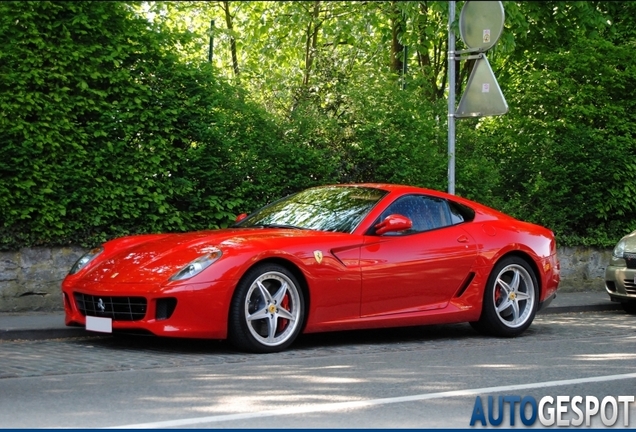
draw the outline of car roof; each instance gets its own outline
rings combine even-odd
[[[393,193],[424,193],[439,197],[450,198],[460,198],[437,190],[414,186],[386,183],[350,183],[348,184],[332,185],[334,186],[365,187],[378,189]]]

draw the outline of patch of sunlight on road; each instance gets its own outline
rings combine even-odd
[[[196,407],[193,411],[216,413],[226,412],[235,413],[247,413],[270,410],[282,407],[305,405],[310,405],[323,402],[333,403],[340,402],[349,402],[353,399],[349,396],[345,396],[309,394],[304,395],[295,393],[289,394],[256,394],[252,396],[231,396],[219,398],[217,403],[213,406],[206,406]]]
[[[605,353],[603,354],[586,354],[576,355],[573,357],[586,361],[597,361],[620,360],[632,360],[636,359],[636,354],[624,353]]]

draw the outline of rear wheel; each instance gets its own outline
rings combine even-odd
[[[629,314],[636,314],[636,301],[629,301],[627,302],[622,302],[621,305],[625,312]]]
[[[304,317],[304,298],[298,282],[292,273],[284,267],[276,264],[261,264],[249,270],[237,286],[231,306],[229,321],[229,338],[231,343],[241,350],[264,353],[281,351],[288,347],[295,339],[301,330]]]
[[[503,337],[514,337],[524,332],[532,323],[538,307],[538,285],[535,273],[524,259],[516,257],[508,257],[499,262],[495,267],[489,277],[485,292],[482,313],[479,321],[471,325],[481,332]]]

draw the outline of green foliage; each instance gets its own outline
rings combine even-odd
[[[389,85],[379,83],[372,87],[367,87],[349,95],[350,101],[349,108],[343,121],[347,125],[345,130],[348,135],[345,142],[343,162],[348,164],[345,169],[346,181],[359,182],[373,181],[419,185],[444,190],[446,182],[446,134],[443,122],[444,114],[444,105],[431,105],[421,94],[395,90],[396,83],[389,81]]]
[[[248,212],[279,197],[316,184],[347,182],[396,182],[446,190],[447,167],[446,48],[447,2],[353,2],[349,1],[251,2],[41,2],[0,2],[0,185],[0,250],[36,245],[93,244],[122,234],[214,228],[228,225],[237,213]],[[460,120],[457,125],[456,193],[553,229],[562,245],[609,246],[636,225],[635,62],[630,54],[635,46],[635,2],[547,2],[504,2],[507,24],[500,42],[487,54],[511,109],[504,117]],[[407,72],[403,77],[394,70],[396,44],[407,48]],[[465,85],[470,63],[462,62],[459,87]],[[214,60],[207,63],[209,36],[214,38]]]
[[[600,39],[586,39],[553,53],[541,53],[531,60],[543,67],[537,71],[519,63],[517,71],[512,71],[510,85],[514,92],[508,92],[511,115],[482,122],[479,137],[483,142],[478,151],[483,157],[497,162],[501,168],[494,194],[502,199],[502,209],[519,217],[543,224],[553,229],[563,244],[588,244],[610,246],[636,225],[635,146],[633,138],[636,133],[636,86],[636,63],[626,47]]]
[[[0,53],[0,108],[0,175],[4,180],[0,185],[0,249],[34,245],[78,243],[84,245],[94,244],[111,237],[131,233],[201,229],[227,225],[240,208],[262,205],[277,195],[322,180],[321,174],[289,184],[291,173],[311,173],[319,156],[280,140],[282,133],[261,109],[247,102],[238,90],[216,79],[212,67],[187,65],[170,51],[175,42],[168,31],[149,26],[146,20],[135,17],[123,2],[0,3],[0,39],[11,41]]]

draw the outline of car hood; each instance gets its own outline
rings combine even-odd
[[[349,234],[290,229],[248,228],[240,228],[184,233],[126,237],[105,243],[103,256],[91,267],[82,278],[87,281],[122,284],[127,283],[165,283],[172,276],[196,258],[219,249],[225,256],[254,255],[268,249],[279,250],[287,245],[318,241],[331,241],[334,237],[351,238]]]

